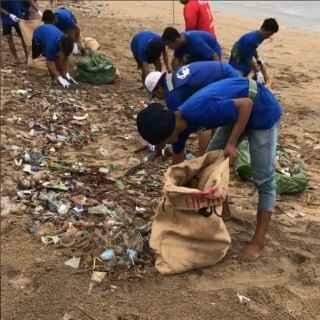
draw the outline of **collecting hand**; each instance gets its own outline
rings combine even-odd
[[[9,16],[12,21],[16,23],[19,22],[20,19],[15,15],[13,14],[9,14]]]
[[[61,76],[60,75],[57,79],[60,84],[63,88],[69,88],[70,86],[70,82],[65,79]]]

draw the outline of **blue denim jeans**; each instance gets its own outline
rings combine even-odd
[[[276,151],[278,136],[278,129],[279,125],[278,123],[270,129],[264,130],[247,130],[241,140],[246,137],[248,138],[249,144],[252,172],[253,170],[253,180],[257,188],[259,196],[258,205],[258,211],[272,211],[274,208],[276,200],[275,169],[276,159]],[[224,149],[230,135],[232,127],[219,127],[216,131],[214,136],[210,142],[207,150],[210,151],[220,149]]]

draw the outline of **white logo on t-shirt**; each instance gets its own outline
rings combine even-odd
[[[176,75],[177,78],[183,80],[187,78],[190,74],[190,70],[189,65],[185,66],[184,66],[179,69]]]

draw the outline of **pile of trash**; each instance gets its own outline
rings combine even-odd
[[[38,237],[44,245],[67,249],[70,251],[70,255],[86,261],[88,256],[95,258],[90,263],[100,263],[100,267],[106,272],[112,272],[115,267],[129,269],[134,266],[150,263],[151,256],[147,248],[148,237],[150,230],[149,216],[147,209],[137,206],[133,207],[116,199],[127,188],[121,179],[116,180],[94,168],[85,168],[80,162],[71,164],[49,160],[47,155],[41,151],[33,151],[27,150],[16,159],[16,163],[25,173],[18,183],[17,196],[17,201],[26,206],[32,220],[28,228],[29,232]],[[79,261],[75,265],[79,268],[80,260],[72,260]]]

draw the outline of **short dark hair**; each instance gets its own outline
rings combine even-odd
[[[176,29],[172,27],[167,27],[164,31],[162,35],[162,37],[163,41],[167,43],[170,42],[175,42],[181,36],[177,29]]]
[[[42,21],[47,24],[54,24],[55,20],[55,16],[53,12],[53,11],[47,9],[43,12]]]
[[[70,37],[66,35],[63,35],[60,41],[60,45],[61,51],[65,54],[63,55],[68,56],[72,53],[74,45],[74,40]]]
[[[152,63],[158,60],[160,57],[165,47],[165,46],[162,40],[160,39],[153,39],[149,44],[146,50],[146,54],[147,60],[148,63]]]
[[[165,108],[162,104],[156,103],[151,103],[148,107],[141,111],[139,113],[137,117],[137,127],[139,132],[143,139],[153,145],[159,145],[171,136],[174,131],[176,123],[175,117],[175,113],[170,110]]]
[[[279,28],[279,26],[277,22],[274,18],[267,18],[269,19],[265,19],[261,27],[261,29],[262,29],[268,32],[274,33],[278,32]]]

